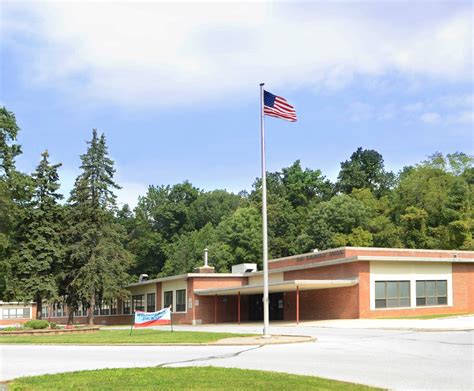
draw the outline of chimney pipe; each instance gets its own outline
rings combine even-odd
[[[208,267],[208,250],[206,247],[204,250],[204,266],[207,267]]]

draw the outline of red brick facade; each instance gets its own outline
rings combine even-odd
[[[335,288],[301,290],[299,294],[299,320],[366,318],[374,318],[442,313],[474,313],[474,252],[353,248],[349,247],[279,259],[270,262],[269,269],[274,272],[282,271],[283,281],[308,280],[353,280],[358,281],[357,285]],[[418,262],[436,264],[437,261],[452,265],[452,304],[433,307],[423,307],[384,309],[371,309],[370,300],[371,262],[388,261],[409,267]],[[238,295],[216,296],[212,293],[197,295],[196,291],[242,286],[243,291],[240,297],[240,321],[249,320],[249,296],[245,295],[245,286],[249,284],[249,274],[232,276],[190,274],[179,278],[186,280],[186,312],[172,314],[174,323],[207,323],[238,322]],[[284,292],[283,320],[293,321],[296,319],[296,291]],[[118,305],[119,316],[95,316],[95,324],[130,324],[132,315],[120,315],[123,306]],[[155,282],[151,281],[143,284],[153,283],[156,291],[156,309],[162,308],[162,286],[166,280]],[[75,318],[75,322],[85,322],[85,317]],[[68,320],[64,318],[51,318],[62,323]]]

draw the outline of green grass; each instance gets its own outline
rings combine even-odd
[[[177,331],[172,332],[168,330],[133,330],[132,336],[130,336],[130,330],[101,330],[95,333],[73,334],[45,335],[23,335],[19,336],[13,335],[0,335],[0,344],[99,344],[168,344],[191,343],[210,343],[225,338],[234,337],[249,336],[249,334],[241,334],[213,332]]]
[[[378,318],[381,319],[432,319],[441,318],[454,317],[465,316],[474,315],[474,313],[458,313],[456,314],[453,313],[449,314],[438,314],[424,315],[410,316],[394,317],[390,317]]]
[[[113,369],[74,372],[61,374],[21,378],[8,384],[9,390],[125,390],[243,390],[335,390],[379,390],[371,387],[308,376],[302,376],[263,371],[210,367],[162,368],[147,368]]]

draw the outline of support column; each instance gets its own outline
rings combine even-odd
[[[217,294],[215,294],[214,305],[214,316],[215,324],[217,324]]]
[[[241,299],[240,290],[238,293],[238,323],[240,326],[241,320]]]
[[[296,323],[298,326],[299,322],[299,286],[297,286],[296,289]]]

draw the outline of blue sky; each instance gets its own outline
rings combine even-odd
[[[19,169],[32,172],[44,149],[48,149],[53,162],[62,162],[61,177],[64,192],[68,192],[78,172],[79,158],[93,127],[106,134],[110,152],[116,163],[118,181],[123,187],[118,201],[134,204],[149,184],[173,184],[188,179],[196,186],[205,189],[224,188],[231,191],[248,190],[259,173],[259,82],[264,80],[269,91],[287,98],[296,108],[299,121],[291,123],[271,118],[267,119],[267,166],[270,171],[280,170],[299,158],[305,167],[321,169],[325,175],[334,180],[342,162],[359,146],[376,149],[383,155],[388,168],[395,171],[424,159],[435,151],[472,153],[473,98],[472,65],[472,6],[470,2],[421,2],[217,3],[4,2],[0,6],[0,62],[1,70],[0,103],[15,113],[22,130],[19,137],[24,153],[18,160]]]

